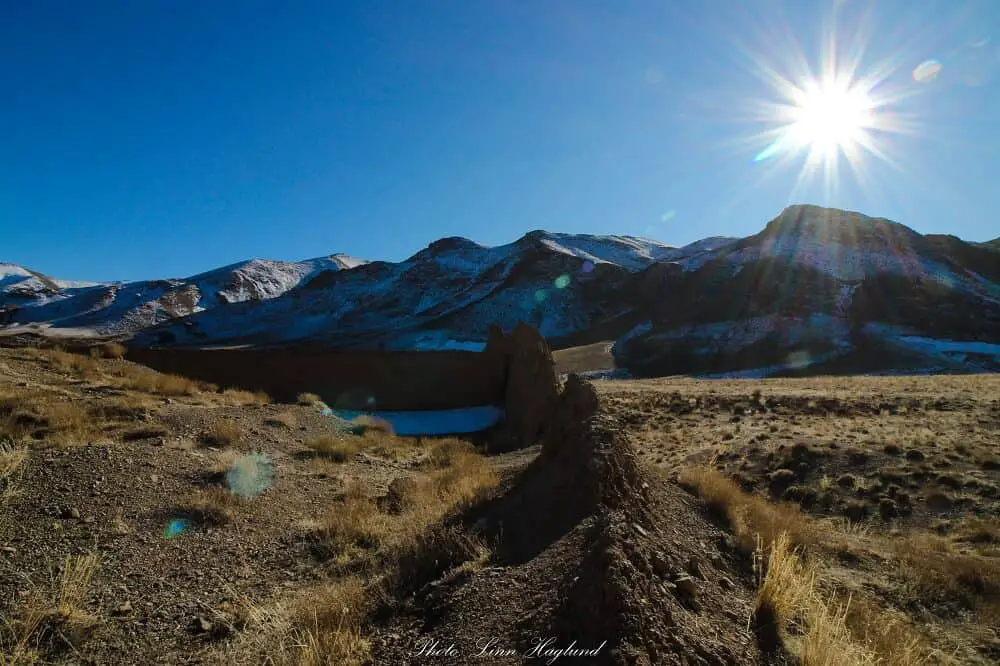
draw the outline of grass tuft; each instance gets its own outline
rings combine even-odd
[[[212,424],[212,426],[202,433],[200,439],[204,445],[222,448],[226,448],[234,446],[240,442],[242,438],[242,434],[238,424],[230,421],[219,420]]]
[[[321,435],[310,440],[306,445],[317,454],[337,462],[345,462],[350,460],[360,451],[359,438],[349,436],[329,435]]]

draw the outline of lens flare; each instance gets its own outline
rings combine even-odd
[[[588,274],[594,271],[595,267],[594,263],[589,260],[585,260],[580,270],[583,274]]]
[[[174,519],[169,522],[165,528],[163,534],[164,538],[171,539],[179,536],[186,531],[188,524],[186,520],[182,519]]]
[[[235,461],[227,472],[226,481],[229,488],[235,495],[246,498],[258,496],[271,486],[275,473],[274,464],[267,456],[261,453],[256,453],[242,456]]]
[[[914,69],[912,73],[913,79],[920,83],[927,83],[935,79],[938,75],[943,67],[941,63],[934,59],[930,59],[923,62]]]
[[[535,301],[540,304],[546,300],[548,296],[547,291],[540,289],[535,291],[534,296]]]
[[[333,405],[333,410],[338,411],[374,411],[376,408],[376,398],[372,393],[363,388],[355,388],[344,392],[338,396]]]
[[[563,274],[556,278],[554,282],[554,286],[558,289],[563,289],[570,285],[571,279],[569,275]]]

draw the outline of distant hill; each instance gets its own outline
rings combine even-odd
[[[52,332],[77,330],[122,337],[135,346],[295,345],[344,349],[480,349],[493,323],[510,330],[520,320],[536,326],[556,348],[616,339],[613,352],[619,365],[636,374],[740,374],[751,376],[821,372],[962,372],[1000,369],[1000,263],[997,259],[998,242],[970,243],[952,236],[922,235],[896,222],[852,212],[809,206],[790,206],[755,235],[744,238],[709,238],[680,248],[636,237],[576,235],[534,231],[507,245],[487,247],[457,236],[438,240],[403,262],[364,261],[339,255],[299,262],[251,260],[182,279],[108,284],[62,282],[15,265],[0,263],[0,333],[19,332],[35,324]]]

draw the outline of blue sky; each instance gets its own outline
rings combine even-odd
[[[373,259],[402,260],[441,236],[462,235],[487,245],[508,242],[532,229],[646,236],[680,245],[709,235],[752,235],[791,201],[827,204],[896,219],[924,233],[950,233],[976,241],[999,237],[1000,174],[1000,3],[984,0],[663,1],[571,0],[196,2],[188,0],[107,1],[41,0],[0,5],[0,258],[67,279],[131,279],[183,276],[246,258],[300,259],[340,252]],[[819,73],[823,45],[833,43],[841,65],[859,53],[855,78],[873,82],[868,97],[879,102],[870,133],[885,160],[862,150],[856,177],[840,153],[838,177],[820,163],[803,172],[806,156],[788,149],[754,162],[773,140],[780,94],[767,81],[801,82],[807,66]],[[912,70],[931,58],[936,76],[915,81]]]

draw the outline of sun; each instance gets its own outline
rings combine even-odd
[[[925,129],[914,112],[919,108],[909,103],[918,91],[895,74],[906,59],[894,50],[882,59],[867,52],[874,29],[868,26],[866,15],[851,23],[853,38],[846,40],[837,36],[837,19],[822,23],[816,56],[810,59],[801,49],[801,42],[781,32],[762,33],[761,48],[743,47],[751,80],[761,84],[743,103],[753,128],[743,142],[759,167],[755,179],[761,182],[787,170],[798,170],[791,195],[818,194],[812,185],[821,183],[824,195],[835,195],[847,177],[868,194],[877,195],[883,186],[877,181],[889,172],[877,165],[884,165],[897,174],[906,173],[906,166],[898,154],[905,146],[901,139],[921,135]]]
[[[794,91],[794,104],[790,112],[792,121],[785,131],[791,148],[807,148],[814,157],[831,158],[842,152],[848,154],[855,152],[859,146],[870,143],[869,131],[875,126],[874,104],[865,90],[859,85],[853,85],[844,78],[808,82],[805,87]]]
[[[825,170],[836,169],[836,163],[843,157],[856,168],[866,151],[880,156],[873,134],[884,125],[878,113],[880,103],[870,95],[870,87],[862,80],[855,80],[848,74],[830,73],[822,78],[809,77],[797,86],[784,79],[780,88],[784,102],[772,106],[770,114],[777,127],[770,133],[776,138],[754,157],[759,162],[781,153],[787,156],[806,152],[806,167],[822,166]]]

